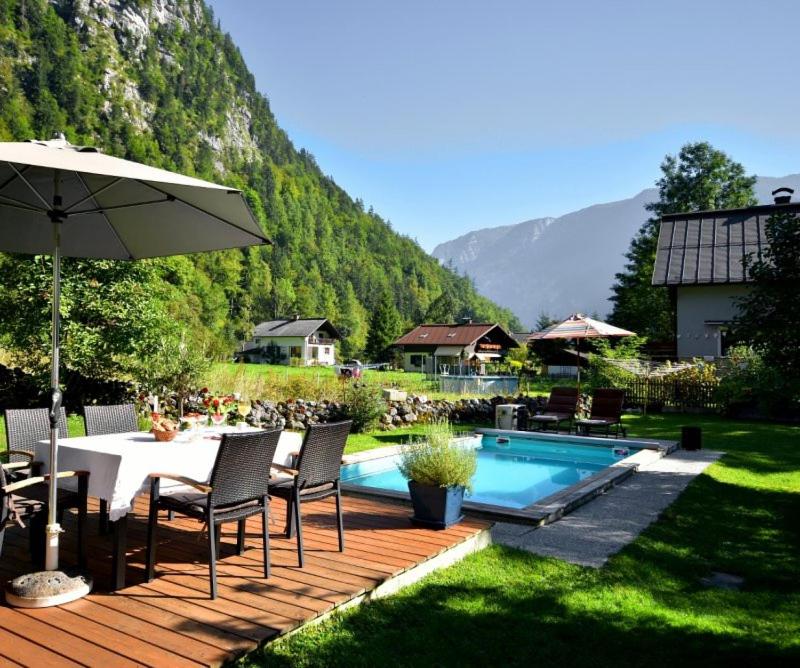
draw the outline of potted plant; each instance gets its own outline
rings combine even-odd
[[[471,479],[475,472],[477,464],[476,452],[473,448],[465,447],[454,442],[454,433],[449,423],[445,420],[427,423],[421,440],[402,448],[399,470],[407,480],[414,511],[412,523],[442,530],[460,521],[463,517],[461,510],[465,490],[471,490]]]

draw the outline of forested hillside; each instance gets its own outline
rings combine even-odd
[[[108,153],[242,188],[274,246],[155,261],[138,270],[133,282],[152,285],[140,295],[139,308],[162,308],[184,337],[222,357],[261,319],[295,313],[330,317],[347,335],[345,354],[363,349],[368,336],[370,314],[387,291],[406,326],[432,315],[465,316],[519,326],[512,313],[477,295],[470,281],[442,267],[411,239],[398,234],[376,213],[350,198],[331,178],[323,175],[310,153],[296,149],[277,123],[231,38],[220,30],[209,9],[199,0],[0,0],[0,141],[47,138],[62,130],[72,143],[95,145]],[[32,309],[40,313],[42,305],[19,291],[19,282],[37,286],[48,267],[34,259],[6,256],[2,261],[3,311]],[[81,300],[82,273],[89,265],[93,287],[118,277],[118,268],[107,273],[101,264],[74,261],[65,265],[66,280],[77,286],[72,300]],[[27,345],[19,331],[1,330],[6,349]],[[104,331],[125,322],[124,314],[108,315]]]

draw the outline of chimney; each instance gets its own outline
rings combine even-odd
[[[297,321],[300,319],[300,315],[301,314],[295,313],[293,317],[294,322],[295,321]]]
[[[781,187],[771,192],[774,198],[774,204],[787,204],[791,203],[791,197],[795,190],[787,187]]]
[[[471,325],[472,323],[472,318],[470,317],[462,317],[461,320],[461,324],[464,325]]]

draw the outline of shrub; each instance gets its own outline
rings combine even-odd
[[[425,424],[422,440],[403,447],[399,469],[403,476],[420,484],[440,487],[461,486],[471,490],[471,480],[476,470],[477,464],[476,450],[453,443],[454,432],[448,421],[442,420]]]
[[[374,427],[381,416],[386,412],[387,406],[383,398],[381,389],[364,383],[350,382],[345,388],[343,394],[343,403],[342,412],[346,419],[353,420],[352,431],[358,433],[367,431]]]

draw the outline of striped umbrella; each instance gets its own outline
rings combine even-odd
[[[580,387],[580,340],[587,338],[604,338],[632,336],[636,333],[585,316],[577,312],[561,322],[555,324],[539,332],[533,333],[528,337],[528,341],[558,339],[576,339],[577,385]]]

